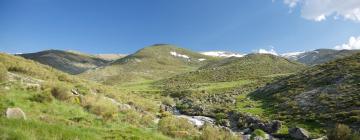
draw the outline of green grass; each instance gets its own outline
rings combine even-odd
[[[257,115],[261,117],[265,117],[265,110],[266,109],[262,108],[263,104],[262,101],[256,101],[251,99],[246,95],[248,94],[242,94],[237,97],[236,108],[237,111],[242,112],[251,113],[249,114]]]
[[[207,83],[200,83],[196,84],[196,87],[198,87],[191,90],[204,90],[209,91],[218,90],[222,90],[232,88],[238,87],[253,82],[252,80],[238,80],[240,81],[223,82]]]

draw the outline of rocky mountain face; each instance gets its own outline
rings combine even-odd
[[[102,59],[97,58],[92,56],[78,53],[71,52],[58,50],[46,50],[48,51],[44,51],[33,53],[19,54],[19,56],[36,61],[41,63],[52,67],[64,72],[71,74],[79,74],[87,70],[98,67],[103,66],[105,66],[109,61]]]
[[[305,52],[290,53],[284,54],[282,56],[291,60],[297,61],[308,65],[313,65],[325,63],[336,59],[345,57],[360,52],[360,50],[341,50],[323,49],[317,49],[317,50]]]

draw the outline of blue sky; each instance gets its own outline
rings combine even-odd
[[[360,24],[358,19],[337,19],[344,14],[340,10],[334,11],[334,20],[331,14],[323,14],[328,18],[319,22],[315,20],[316,16],[302,7],[300,3],[291,4],[285,1],[292,1],[296,2],[300,0],[192,0],[0,0],[0,52],[19,53],[32,52],[50,49],[75,50],[88,53],[131,53],[141,48],[157,43],[168,43],[173,44],[196,51],[222,50],[246,53],[263,48],[268,49],[273,48],[280,53],[295,51],[312,50],[318,48],[331,48],[348,42],[349,38],[353,36],[360,36]]]

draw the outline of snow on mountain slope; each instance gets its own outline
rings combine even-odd
[[[210,51],[206,52],[201,52],[201,54],[209,56],[218,57],[242,57],[246,55],[243,54],[230,52],[224,51]]]
[[[282,57],[293,60],[297,60],[299,57],[300,56],[306,52],[303,51],[301,52],[292,52],[281,54]]]

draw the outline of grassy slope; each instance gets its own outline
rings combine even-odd
[[[89,55],[71,52],[58,50],[46,50],[48,51],[37,52],[35,53],[21,54],[22,57],[36,61],[46,65],[48,65],[64,72],[72,74],[78,74],[83,72],[91,68],[93,68],[106,65],[109,61],[97,58],[94,57]]]
[[[47,85],[53,83],[53,86],[65,86],[82,90],[81,94],[86,97],[89,91],[93,90],[98,92],[98,99],[104,95],[112,97],[124,103],[130,103],[142,112],[146,111],[149,117],[154,116],[158,109],[155,101],[134,95],[126,95],[119,91],[111,87],[104,86],[82,80],[49,67],[23,58],[4,54],[0,54],[0,66],[17,75],[31,79],[30,81],[36,81],[40,80],[41,89],[31,89],[26,88],[26,82],[22,83],[17,81],[12,81],[4,80],[0,85],[0,112],[5,112],[6,108],[11,107],[21,107],[28,117],[27,121],[6,119],[4,116],[0,116],[0,138],[9,139],[103,139],[107,138],[116,139],[142,139],[145,137],[148,139],[169,139],[156,131],[156,125],[152,124],[152,120],[145,121],[146,117],[141,113],[134,111],[119,112],[113,115],[112,119],[105,119],[101,116],[97,115],[95,111],[82,106],[75,100],[69,100],[61,101],[49,96],[52,100],[45,102],[40,102],[33,99],[39,95],[47,96],[48,89]],[[146,125],[142,124],[149,123]]]
[[[224,82],[235,81],[243,79],[252,79],[267,76],[275,75],[292,73],[305,67],[302,64],[296,63],[283,58],[271,55],[263,54],[252,54],[241,58],[230,58],[203,66],[199,70],[192,72],[187,73],[170,78],[167,82],[191,82],[197,83],[208,82]]]
[[[153,80],[157,80],[162,78],[167,77],[184,72],[190,71],[196,69],[207,62],[216,59],[208,56],[203,55],[170,45],[156,45],[144,48],[133,54],[125,57],[114,62],[109,66],[104,67],[89,71],[81,75],[90,79],[103,82],[107,84],[116,84],[123,83],[144,81]],[[187,55],[191,59],[186,59],[181,57],[177,57],[170,54],[170,52],[175,52],[183,55]],[[199,61],[200,58],[207,59],[207,61]]]
[[[284,78],[266,86],[253,93],[252,96],[267,104],[262,108],[267,108],[272,107],[273,113],[276,113],[272,117],[280,119],[289,122],[302,122],[306,124],[310,127],[323,127],[331,124],[335,122],[339,122],[344,123],[356,128],[359,128],[360,116],[360,103],[359,101],[360,97],[358,91],[360,91],[360,53],[348,57],[312,67],[294,75]]]

